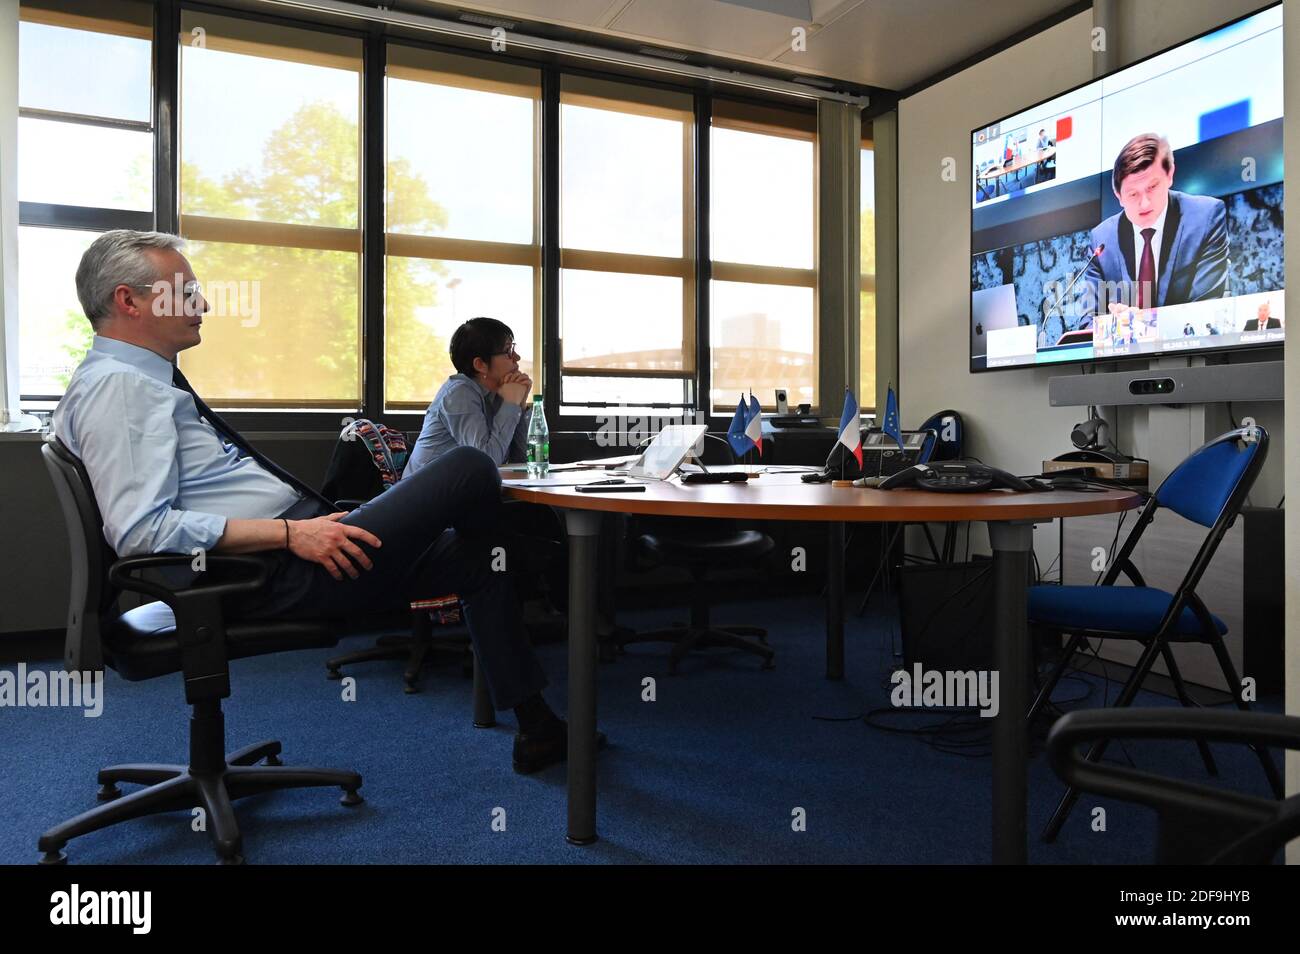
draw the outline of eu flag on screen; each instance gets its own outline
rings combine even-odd
[[[734,416],[728,430],[727,439],[735,454],[739,457],[747,453],[754,445],[745,432],[747,422],[745,401],[743,394],[740,399]]]
[[[882,430],[884,434],[895,439],[900,449],[903,449],[899,419],[897,399],[891,384],[887,392],[887,398]]]

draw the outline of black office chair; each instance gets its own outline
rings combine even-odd
[[[692,577],[689,624],[656,630],[622,633],[617,638],[619,649],[635,643],[664,641],[675,644],[670,655],[669,670],[674,675],[682,659],[693,650],[710,647],[730,647],[763,657],[763,669],[773,669],[775,652],[766,645],[767,630],[757,626],[712,624],[710,616],[710,604],[713,591],[707,579],[709,568],[731,568],[755,563],[774,548],[774,540],[759,531],[738,529],[730,521],[683,518],[655,518],[651,527],[637,539],[642,550],[663,565],[686,566]]]
[[[1174,469],[1144,506],[1135,525],[1097,586],[1040,585],[1029,588],[1028,620],[1041,631],[1071,636],[1060,658],[1028,711],[1029,724],[1048,702],[1066,667],[1085,639],[1125,639],[1139,642],[1145,647],[1114,704],[1118,709],[1130,705],[1158,656],[1164,659],[1180,703],[1188,708],[1197,704],[1189,696],[1171,648],[1174,642],[1200,642],[1212,647],[1229,691],[1240,710],[1249,711],[1237,673],[1223,640],[1227,625],[1211,613],[1195,591],[1226,532],[1234,522],[1268,454],[1268,433],[1258,425],[1232,430],[1205,444]],[[1140,537],[1162,507],[1209,529],[1175,593],[1148,586],[1131,559]],[[1077,790],[1068,789],[1043,834],[1044,841],[1054,841],[1078,797]],[[1279,799],[1284,795],[1281,777],[1267,748],[1254,746],[1269,784]],[[1198,748],[1209,775],[1218,772],[1206,741],[1197,740]],[[1087,758],[1098,762],[1108,744],[1104,737],[1095,743]],[[1121,572],[1132,582],[1132,586],[1115,586]]]
[[[692,578],[689,624],[641,632],[618,628],[610,637],[618,650],[623,651],[627,645],[646,642],[667,642],[675,644],[669,659],[669,674],[675,674],[682,659],[694,650],[711,647],[734,648],[763,658],[763,669],[773,669],[775,652],[766,645],[767,630],[756,626],[712,623],[710,609],[713,592],[707,580],[709,568],[732,568],[756,563],[774,548],[774,540],[759,531],[740,529],[731,520],[670,517],[641,518],[644,531],[636,537],[640,551],[661,565],[686,566]],[[716,438],[726,449],[725,459],[713,462],[735,465],[739,462],[734,450],[726,440]],[[703,463],[711,445],[706,442],[699,459]]]
[[[1079,745],[1126,738],[1195,740],[1199,746],[1208,741],[1245,744],[1262,751],[1269,745],[1300,751],[1300,719],[1268,714],[1163,708],[1069,712],[1054,724],[1046,744],[1053,769],[1070,788],[1147,805],[1158,812],[1157,864],[1267,864],[1291,840],[1300,836],[1300,794],[1280,801],[1160,776],[1121,765],[1097,763],[1079,755]]]
[[[140,571],[171,567],[188,568],[194,556],[176,553],[118,559],[105,543],[101,516],[84,465],[60,442],[54,439],[41,447],[66,522],[71,554],[71,592],[64,662],[67,671],[101,671],[106,663],[130,682],[181,672],[183,676],[186,702],[191,706],[189,764],[122,764],[98,771],[100,805],[46,831],[39,839],[43,865],[67,862],[62,849],[70,839],[137,817],[202,806],[221,863],[242,863],[242,841],[232,804],[235,799],[285,788],[338,786],[345,806],[361,805],[361,775],[349,770],[285,767],[280,762],[281,742],[268,740],[227,753],[221,700],[231,695],[228,660],[283,651],[333,646],[343,624],[321,620],[225,622],[222,598],[255,591],[267,583],[269,563],[260,557],[206,554],[207,569],[233,578],[211,583],[202,576],[192,585],[177,588],[133,575]],[[119,614],[116,600],[123,589],[148,594],[158,600]],[[143,783],[146,787],[123,796],[117,784],[122,782]]]

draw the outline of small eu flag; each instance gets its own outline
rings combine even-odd
[[[728,430],[727,439],[733,451],[738,458],[744,456],[754,445],[745,432],[747,423],[746,406],[743,394],[740,399],[734,416]]]
[[[897,443],[900,449],[903,449],[899,419],[897,398],[891,384],[888,388],[886,405],[882,428],[884,434],[893,438]]]

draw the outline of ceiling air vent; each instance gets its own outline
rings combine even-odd
[[[515,30],[519,22],[492,16],[468,12],[460,12],[457,17],[460,21],[488,27],[499,27],[509,30]]]
[[[647,46],[643,46],[638,48],[636,52],[642,55],[682,62],[688,60],[688,54],[680,51],[657,48]]]

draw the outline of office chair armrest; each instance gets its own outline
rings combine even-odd
[[[1167,708],[1073,711],[1057,721],[1049,734],[1047,745],[1055,768],[1057,756],[1072,752],[1081,743],[1101,739],[1135,738],[1204,740],[1244,744],[1251,743],[1300,750],[1300,718],[1275,714],[1229,710]]]
[[[170,605],[179,597],[185,594],[201,593],[210,597],[221,597],[238,593],[253,592],[265,586],[269,578],[269,564],[266,558],[250,555],[204,554],[205,567],[252,571],[247,579],[205,584],[201,582],[196,585],[177,588],[164,585],[155,581],[139,579],[131,574],[138,571],[166,567],[191,566],[195,558],[190,554],[164,553],[120,559],[111,566],[109,573],[110,582],[117,588],[149,595]]]
[[[1300,749],[1300,718],[1255,712],[1164,709],[1085,710],[1069,713],[1055,723],[1046,741],[1051,768],[1069,786],[1100,795],[1147,805],[1162,814],[1206,817],[1226,825],[1254,829],[1222,846],[1212,861],[1239,863],[1246,858],[1259,857],[1300,834],[1300,796],[1284,802],[1165,777],[1119,765],[1089,762],[1077,751],[1081,743],[1103,738],[1187,739],[1280,746],[1289,749]]]
[[[334,505],[338,510],[347,511],[355,510],[369,501],[365,499],[346,498],[333,501]]]

